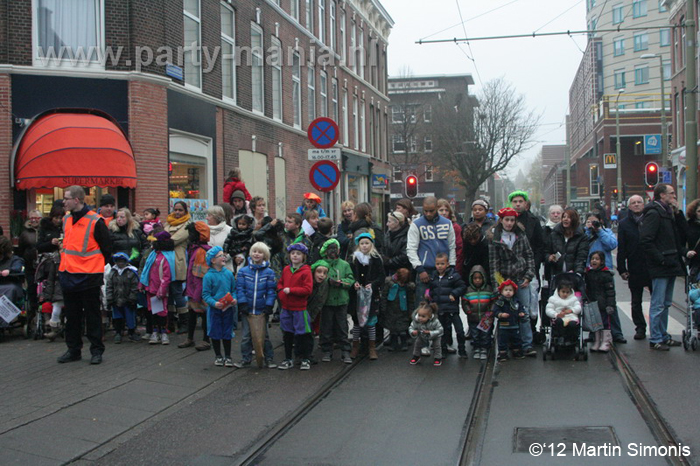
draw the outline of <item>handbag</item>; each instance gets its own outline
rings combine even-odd
[[[368,288],[361,287],[357,292],[357,314],[358,322],[360,327],[364,327],[368,320],[370,311],[372,295],[372,288],[366,289]]]
[[[583,303],[583,318],[582,327],[584,331],[592,332],[596,332],[604,329],[601,315],[596,301],[591,302]]]

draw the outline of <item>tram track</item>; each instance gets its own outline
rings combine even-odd
[[[663,417],[658,407],[648,392],[625,356],[613,345],[610,352],[612,365],[620,375],[625,389],[640,413],[652,434],[659,443],[660,446],[675,447],[683,443]],[[690,466],[692,464],[687,457],[679,456],[667,456],[666,459],[669,464],[675,466]]]

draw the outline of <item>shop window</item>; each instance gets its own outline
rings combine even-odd
[[[354,174],[348,174],[346,180],[347,178],[347,187],[348,199],[357,205],[358,203],[367,201],[367,177],[362,175]]]
[[[600,192],[599,177],[599,166],[596,164],[592,164],[589,168],[590,174],[589,178],[590,194],[592,196],[598,196]]]
[[[185,200],[188,205],[192,219],[206,221],[206,209],[214,202],[213,189],[213,177],[211,145],[211,139],[178,133],[170,133],[170,148],[168,169],[169,177],[169,186],[170,208],[176,200]]]
[[[90,67],[105,68],[101,62],[104,56],[104,7],[103,0],[74,0],[70,1],[50,0],[34,0],[33,17],[34,65],[54,67],[66,66],[75,67]]]

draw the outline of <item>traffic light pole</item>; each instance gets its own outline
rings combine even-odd
[[[686,200],[691,201],[697,198],[697,171],[698,167],[697,148],[697,103],[696,88],[697,84],[696,79],[696,56],[695,58],[696,45],[695,0],[687,0],[685,23],[686,31],[686,42],[685,46],[686,58],[686,64],[685,68],[686,78],[686,82],[685,129],[686,169]]]
[[[619,114],[619,101],[620,95],[626,90],[621,88],[618,92],[616,100],[616,152],[617,174],[617,186],[618,196],[622,191],[622,183],[621,160],[621,144],[620,137]]]

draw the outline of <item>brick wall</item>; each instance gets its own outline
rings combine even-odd
[[[0,63],[7,63],[8,43],[8,33],[9,33],[7,20],[8,2],[6,1],[0,1]]]
[[[32,43],[32,0],[17,0],[5,2],[7,10],[8,63],[16,65],[32,65],[32,55],[31,51]]]
[[[158,85],[135,81],[131,81],[129,85],[129,136],[135,156],[138,181],[135,196],[135,211],[140,213],[147,207],[157,207],[165,216],[168,211],[168,144],[167,99],[166,89]]]
[[[105,0],[105,46],[115,51],[121,47],[121,51],[118,63],[106,63],[106,69],[111,70],[128,70],[133,67],[127,64],[133,62],[133,52],[130,46],[130,35],[131,31],[130,12],[129,4],[132,3],[127,0]]]
[[[11,99],[11,80],[9,75],[5,74],[0,74],[0,166],[5,167],[9,167],[13,170],[10,166],[10,157],[12,149],[12,119],[11,110],[12,106]],[[0,179],[0,211],[7,213],[12,211],[12,201],[13,197],[10,185],[10,171],[3,170],[2,176]],[[10,217],[8,214],[0,216],[0,225],[4,231],[5,236],[10,236]]]

